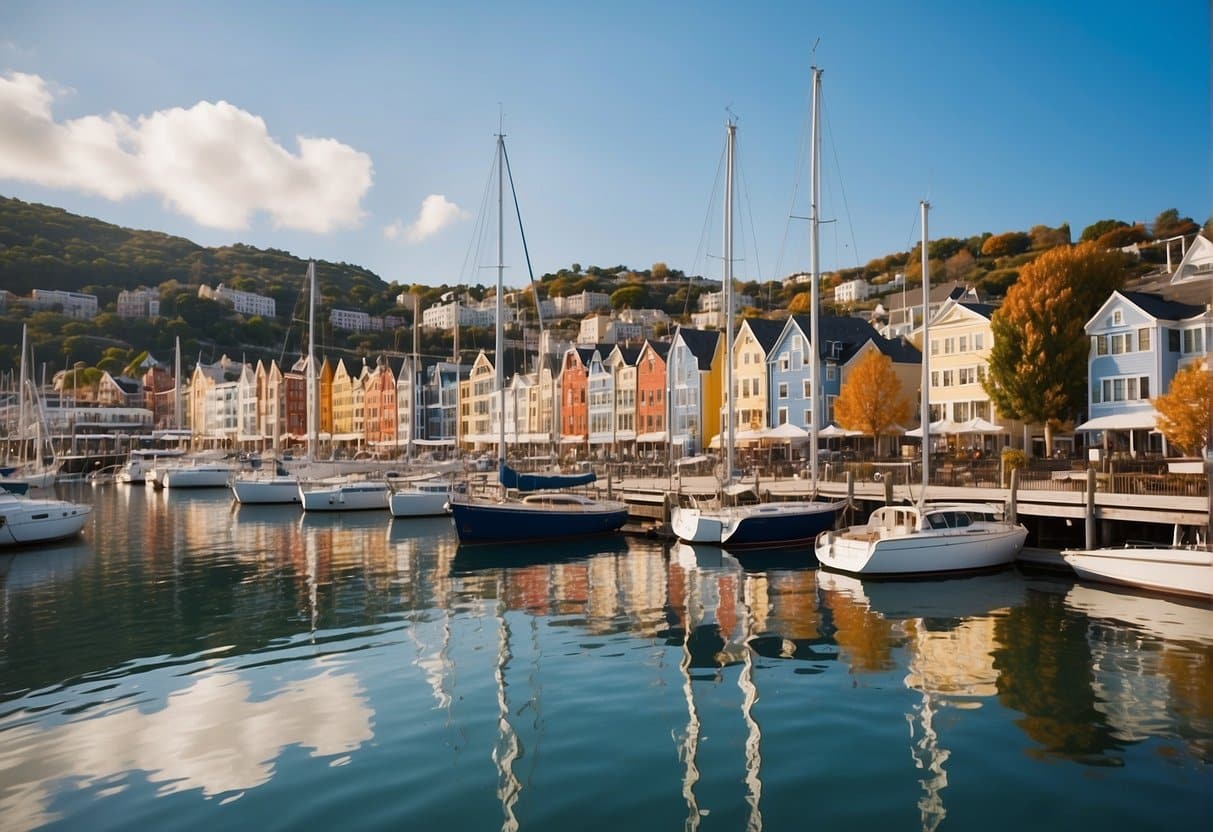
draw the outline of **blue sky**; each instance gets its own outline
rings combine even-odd
[[[166,231],[212,246],[240,242],[369,267],[389,282],[491,283],[492,249],[473,240],[489,173],[500,111],[536,273],[577,264],[645,268],[658,261],[695,273],[719,275],[720,203],[714,199],[728,107],[737,115],[741,192],[737,276],[770,280],[808,267],[806,215],[810,50],[823,71],[822,219],[822,268],[847,267],[911,247],[918,237],[918,200],[931,199],[931,237],[975,235],[1070,222],[1074,235],[1096,220],[1148,221],[1169,207],[1202,222],[1210,216],[1210,23],[1208,2],[1187,0],[1156,11],[1149,4],[1110,2],[658,2],[227,3],[7,1],[0,6],[0,194],[54,205],[122,225]],[[521,285],[525,269],[516,236],[506,240],[507,284]]]

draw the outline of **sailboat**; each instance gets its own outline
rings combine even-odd
[[[745,505],[679,506],[672,509],[670,525],[673,534],[684,543],[726,546],[730,549],[778,547],[810,542],[821,532],[833,527],[843,502],[763,502]],[[725,414],[727,422],[725,477],[732,479],[735,438],[732,376],[734,313],[732,263],[733,232],[732,221],[733,167],[736,125],[731,119],[727,125],[726,166],[724,209],[724,265],[723,286],[726,308],[726,347]],[[813,260],[812,376],[814,413],[820,412],[820,400],[817,390],[818,374],[816,368],[820,360],[816,328],[817,314],[816,223],[816,189],[817,101],[820,71],[814,68],[813,129],[813,174],[814,202],[812,222]],[[816,478],[817,417],[812,420],[813,473]]]
[[[235,499],[242,504],[279,504],[300,503],[302,498],[299,474],[288,471],[275,459],[274,469],[266,474],[236,476],[230,482]],[[315,267],[314,261],[308,261],[307,279],[309,298],[308,343],[309,350],[306,372],[306,383],[308,440],[307,463],[315,458],[317,434],[316,368],[313,344],[316,288]]]
[[[816,541],[815,552],[822,568],[857,575],[910,576],[992,569],[1012,564],[1021,550],[1028,534],[1025,527],[1010,518],[999,518],[994,507],[968,504],[926,504],[929,475],[930,423],[929,390],[929,285],[927,216],[930,205],[924,201],[921,205],[923,293],[923,323],[921,397],[922,445],[922,483],[917,506],[887,506],[876,509],[866,524],[823,533]]]
[[[27,329],[23,324],[17,399],[18,411],[18,422],[17,435],[20,441],[20,450],[16,464],[0,468],[0,488],[9,491],[18,491],[23,488],[44,489],[53,487],[59,468],[59,462],[50,443],[50,434],[37,390],[31,378],[32,353],[27,344]],[[29,441],[27,435],[31,426],[34,432],[32,451],[28,450]],[[31,358],[27,366],[27,354]],[[46,458],[49,451],[50,463]]]
[[[498,223],[495,360],[495,392],[498,399],[498,459],[499,495],[494,499],[461,494],[450,499],[450,508],[460,543],[485,543],[548,540],[617,532],[627,520],[627,507],[623,502],[596,499],[563,489],[593,483],[595,474],[521,474],[506,464],[505,413],[503,282],[504,264],[503,238],[504,168],[507,163],[503,133],[497,136],[498,199]]]

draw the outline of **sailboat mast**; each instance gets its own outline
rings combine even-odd
[[[930,435],[929,382],[930,375],[929,364],[930,349],[928,339],[929,331],[930,285],[928,247],[928,214],[930,206],[926,200],[920,202],[921,212],[922,238],[921,252],[923,307],[923,324],[921,350],[922,377],[920,383],[920,401],[922,436],[922,486],[919,499],[920,509],[925,503],[925,495],[929,477]]]
[[[316,282],[314,261],[310,260],[307,274],[309,287],[308,350],[306,381],[307,408],[306,412],[308,437],[307,453],[309,461],[315,459],[317,454],[316,441],[317,443],[318,403],[315,367],[314,338]]]
[[[175,342],[174,385],[174,420],[173,427],[180,431],[182,424],[182,413],[181,374],[182,373],[181,362],[180,337],[177,336]]]
[[[504,133],[497,134],[498,144],[498,198],[497,283],[495,305],[496,324],[494,361],[495,367],[495,380],[498,398],[498,467],[499,475],[505,463],[506,454],[505,437],[505,399],[503,359],[504,352],[503,299],[504,241],[503,197],[504,191]]]
[[[730,118],[727,125],[726,160],[726,172],[724,196],[723,265],[723,299],[726,305],[726,409],[727,429],[726,444],[727,448],[725,475],[726,481],[731,481],[734,470],[735,421],[734,416],[733,346],[734,336],[734,301],[732,268],[733,258],[733,218],[732,214],[734,153],[736,125]]]
[[[819,416],[824,412],[821,405],[819,323],[819,281],[819,204],[820,200],[819,153],[820,134],[819,129],[819,109],[821,70],[815,65],[812,69],[812,109],[810,163],[810,283],[811,308],[810,313],[810,350],[811,359],[809,368],[811,397],[810,450],[811,490],[816,493],[818,486],[818,442]]]
[[[26,425],[25,388],[28,370],[26,361],[28,348],[27,343],[27,327],[23,324],[22,333],[21,353],[19,365],[18,398],[18,434],[21,444],[21,460],[25,459]]]

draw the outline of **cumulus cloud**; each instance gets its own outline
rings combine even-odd
[[[409,243],[419,243],[457,222],[470,218],[470,214],[454,203],[447,200],[444,195],[432,194],[423,199],[417,218],[407,227],[399,218],[384,228],[383,233],[390,240],[403,235]]]
[[[294,154],[271,137],[263,119],[224,101],[199,102],[187,109],[173,108],[134,118],[121,114],[91,115],[61,122],[55,121],[51,107],[58,91],[36,74],[10,73],[0,76],[0,179],[13,179],[61,189],[78,190],[116,201],[147,193],[160,197],[169,208],[206,226],[232,230],[247,229],[255,213],[265,213],[277,227],[321,233],[357,224],[363,215],[360,202],[372,184],[373,170],[370,156],[333,139],[297,137],[298,151]]]

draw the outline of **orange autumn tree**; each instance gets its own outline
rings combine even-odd
[[[1157,421],[1158,427],[1169,443],[1179,448],[1186,454],[1195,455],[1203,448],[1208,446],[1209,438],[1211,400],[1209,373],[1205,361],[1201,360],[1192,364],[1175,374],[1167,393],[1154,398],[1153,404],[1159,415]]]
[[[902,394],[900,381],[893,369],[891,358],[875,350],[869,350],[861,358],[842,385],[834,406],[835,417],[840,426],[848,430],[857,430],[874,438],[874,449],[878,439],[894,425],[909,420],[912,410],[910,403]]]

